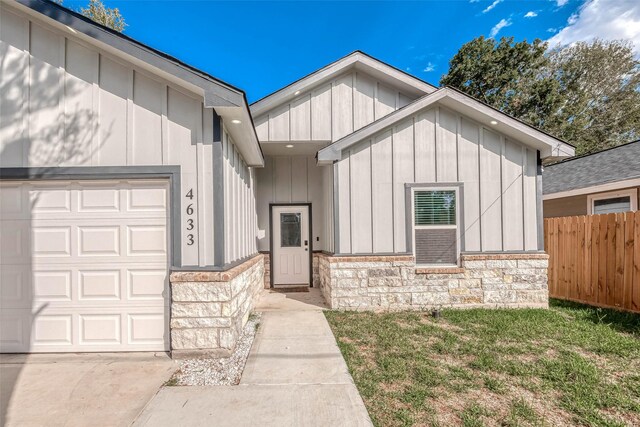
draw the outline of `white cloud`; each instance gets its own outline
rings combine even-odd
[[[511,25],[512,23],[510,19],[503,19],[497,23],[491,30],[489,36],[493,38],[494,37],[500,32],[500,30]]]
[[[529,11],[523,16],[526,18],[531,18],[536,17],[539,15],[534,11]]]
[[[633,42],[635,52],[640,56],[640,3],[636,0],[586,0],[579,10],[569,18],[566,26],[548,40],[551,47],[559,45],[569,45],[578,41],[590,41],[596,38],[608,40],[621,39]]]
[[[490,11],[494,8],[500,3],[504,0],[494,0],[494,2],[482,11],[482,13],[486,13]]]
[[[567,4],[569,0],[556,0],[556,5],[559,7],[561,7]]]
[[[435,64],[431,63],[433,62],[428,62],[424,69],[423,68],[423,72],[431,72],[435,70]]]

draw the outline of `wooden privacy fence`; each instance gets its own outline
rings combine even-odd
[[[550,297],[575,301],[597,306],[617,308],[640,313],[640,211],[634,212],[554,218],[545,219],[544,225],[545,241],[545,250],[550,256],[548,273]]]

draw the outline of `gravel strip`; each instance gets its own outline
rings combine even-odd
[[[203,386],[230,385],[235,385],[239,384],[244,367],[254,339],[261,317],[261,313],[253,313],[244,328],[233,353],[230,357],[224,358],[212,358],[188,359],[181,361],[180,368],[166,385]]]

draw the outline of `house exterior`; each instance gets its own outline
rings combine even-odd
[[[572,158],[544,167],[544,218],[551,217],[576,216],[617,212],[637,211],[640,200],[640,140],[592,154]]]
[[[243,91],[47,0],[0,1],[0,352],[170,351],[177,356],[206,353],[229,354],[262,287],[318,286],[333,309],[420,309],[441,306],[519,307],[547,305],[546,255],[542,248],[542,208],[541,161],[573,156],[574,148],[452,89],[437,88],[358,51],[347,56],[249,106]]]
[[[436,88],[357,51],[251,105],[251,109],[265,157],[265,168],[257,170],[258,249],[270,253],[270,286],[311,283],[320,287],[330,307],[345,309],[407,309],[440,306],[547,306],[547,256],[543,252],[542,230],[541,159],[562,158],[574,154],[573,147],[497,111],[451,88]],[[303,236],[291,241],[292,228]]]
[[[233,347],[263,281],[263,262],[256,249],[255,170],[265,164],[243,91],[57,5],[45,0],[0,2],[0,207],[1,270],[0,352],[172,351],[176,354],[206,349],[224,353]]]

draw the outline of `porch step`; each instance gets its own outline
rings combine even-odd
[[[307,285],[275,285],[272,289],[273,291],[285,293],[288,292],[309,292],[309,286]]]

